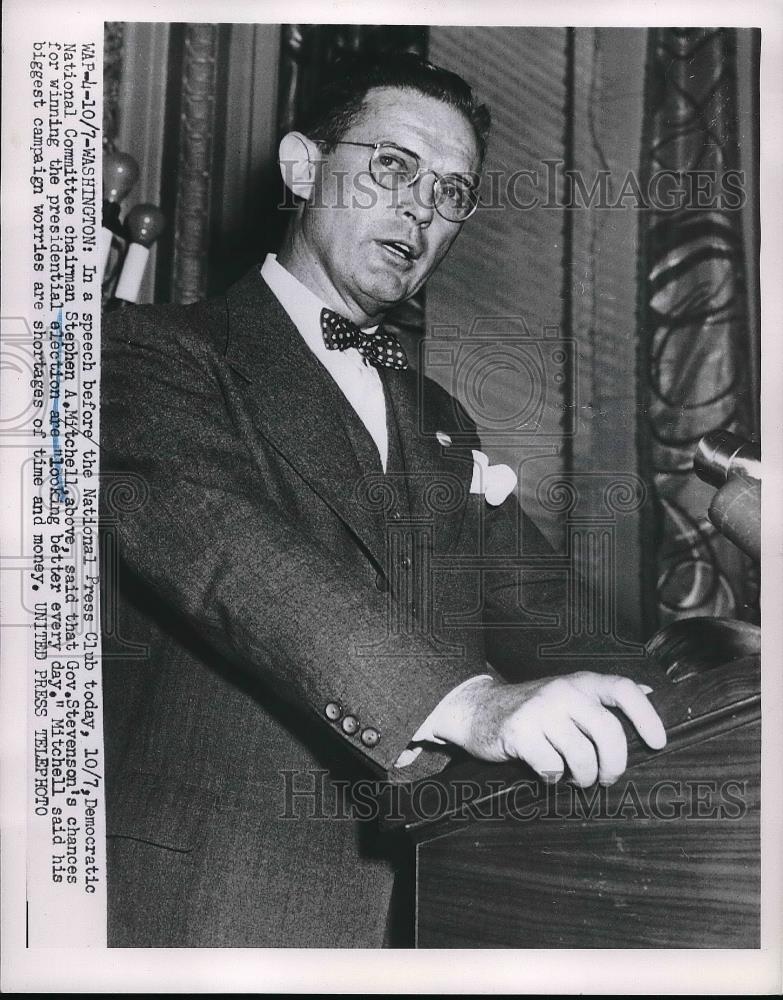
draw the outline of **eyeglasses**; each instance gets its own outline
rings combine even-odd
[[[456,174],[440,175],[432,170],[423,170],[418,154],[387,141],[372,143],[339,141],[329,145],[347,145],[372,149],[369,164],[369,172],[376,183],[389,191],[411,186],[421,177],[431,172],[435,177],[433,188],[433,204],[439,215],[448,221],[462,223],[473,214],[478,206],[477,180],[467,180],[464,176]],[[324,140],[316,140],[320,143],[326,144]]]

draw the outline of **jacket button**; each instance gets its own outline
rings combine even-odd
[[[378,590],[384,592],[388,589],[388,585],[386,580],[382,573],[378,572],[376,575],[375,585]]]
[[[408,556],[401,558],[401,564],[405,569],[409,569],[412,564],[412,560]]]
[[[342,716],[342,708],[337,702],[329,702],[325,708],[325,714],[328,719],[332,721],[337,721]]]
[[[398,510],[397,512],[396,510],[391,514],[391,518],[396,521],[397,521],[401,519],[401,515]]]
[[[346,715],[343,719],[341,725],[344,732],[348,735],[353,735],[359,730],[359,722],[353,715]]]
[[[360,737],[363,744],[368,747],[374,747],[380,742],[380,734],[375,728],[368,727],[363,730]]]

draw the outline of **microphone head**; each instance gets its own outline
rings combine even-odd
[[[693,460],[694,472],[705,482],[719,488],[733,475],[740,474],[754,480],[761,480],[760,451],[757,445],[723,429],[706,433],[698,443]]]
[[[108,202],[119,203],[130,191],[139,177],[139,168],[135,159],[128,154],[117,151],[105,153],[103,157],[103,199]]]
[[[166,221],[163,213],[156,205],[141,203],[130,209],[125,218],[124,223],[129,238],[131,242],[140,244],[148,248],[155,242],[164,230]]]

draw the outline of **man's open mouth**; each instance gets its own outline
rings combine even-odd
[[[387,252],[403,261],[410,263],[416,259],[418,255],[414,251],[412,246],[403,241],[393,241],[381,240],[380,244]]]

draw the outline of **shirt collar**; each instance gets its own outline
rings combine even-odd
[[[321,331],[320,315],[323,308],[329,308],[320,299],[278,262],[276,254],[268,253],[260,270],[261,276],[287,313],[312,351],[321,358],[335,354],[326,348]],[[350,356],[355,363],[364,364],[356,348],[351,348],[341,354]],[[366,328],[366,332],[374,332],[377,326]]]

